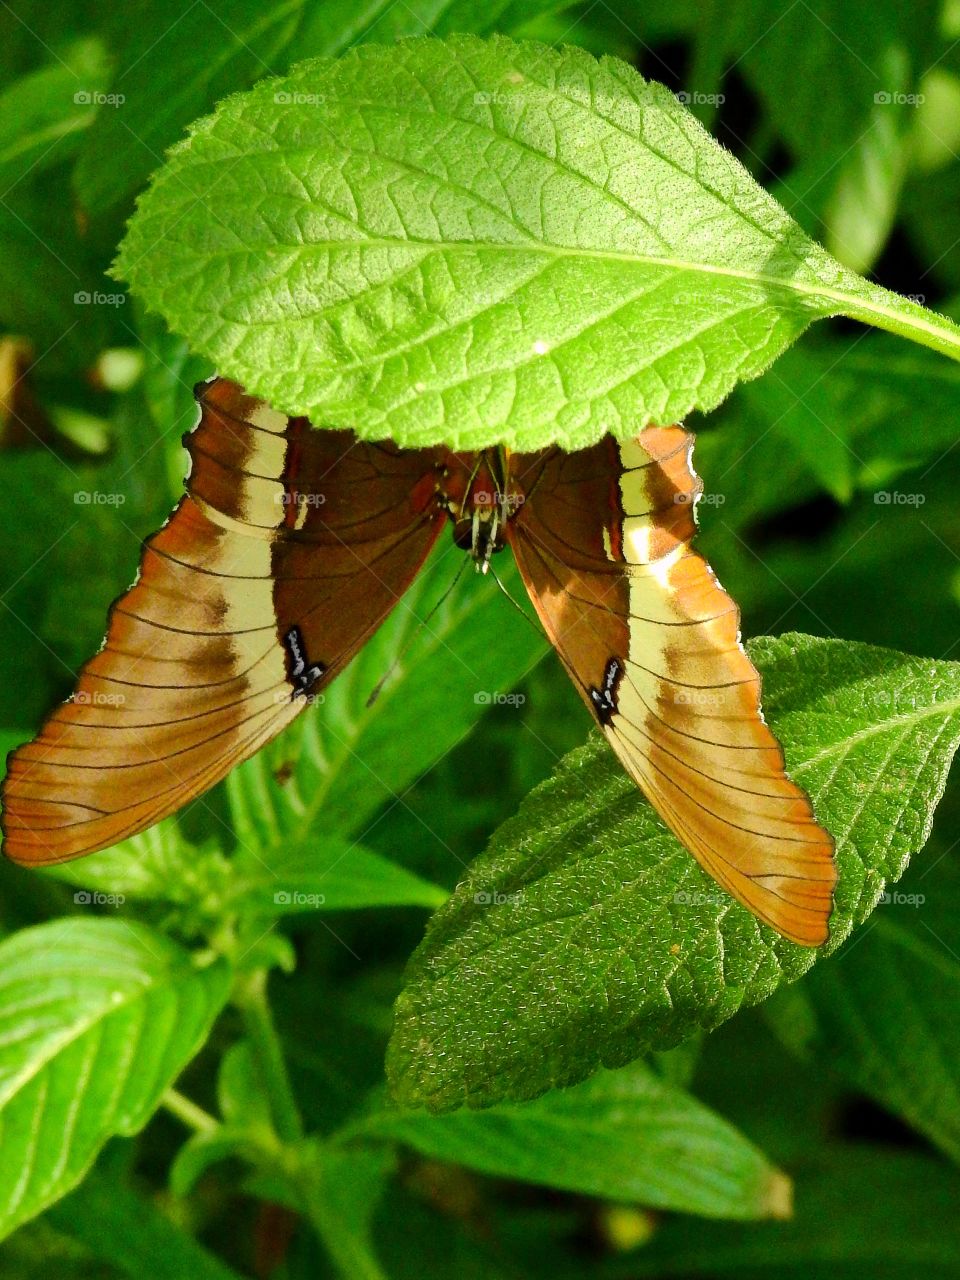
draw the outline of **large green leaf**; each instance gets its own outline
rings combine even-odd
[[[781,939],[715,886],[654,814],[598,736],[568,759],[499,832],[445,908],[438,912],[410,966],[387,1062],[393,1087],[402,1102],[440,1108],[535,1096],[547,1088],[581,1079],[600,1065],[619,1065],[646,1049],[673,1046],[700,1027],[713,1028],[745,1004],[754,1004],[808,969],[818,954]],[[912,854],[923,847],[960,733],[960,664],[924,660],[867,646],[793,636],[755,641],[750,650],[764,678],[766,714],[785,747],[788,769],[810,792],[818,814],[837,838],[840,875],[826,954],[872,911],[886,881],[899,878]]]
[[[856,1280],[868,1275],[875,1280],[953,1280],[960,1267],[960,1221],[955,1209],[960,1190],[960,1177],[949,1166],[921,1154],[865,1145],[857,1147],[823,1146],[797,1183],[797,1213],[794,1221],[753,1226],[678,1218],[665,1222],[652,1243],[603,1271],[604,1280],[676,1277],[680,1280],[711,1280],[728,1276],[741,1280]]]
[[[146,927],[117,921],[64,919],[24,930],[0,943],[0,1141],[5,1155],[0,1170],[0,1235],[5,1235],[77,1185],[110,1135],[137,1133],[153,1114],[163,1093],[199,1048],[229,992],[229,971],[220,962],[200,969],[185,951]]]
[[[504,1104],[486,1111],[441,1116],[387,1111],[375,1114],[350,1129],[400,1140],[426,1155],[492,1174],[600,1197],[714,1217],[749,1218],[789,1215],[790,1183],[742,1134],[680,1088],[667,1083],[643,1063],[614,1072],[605,1072],[573,1088],[555,1091],[529,1104]]]
[[[392,49],[365,46],[336,61],[318,60],[227,101],[172,154],[132,220],[117,268],[143,300],[225,372],[285,410],[409,445],[448,443],[471,448],[501,440],[527,449],[552,442],[581,447],[610,431],[626,437],[652,419],[668,422],[719,403],[738,381],[758,375],[816,317],[842,313],[904,334],[957,357],[960,339],[952,324],[851,274],[812,242],[668,91],[616,60],[524,42],[456,37],[445,42],[412,40]]]

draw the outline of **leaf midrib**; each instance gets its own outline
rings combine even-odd
[[[931,704],[929,707],[866,726],[843,739],[827,745],[805,760],[789,766],[790,775],[799,773],[821,761],[843,751],[849,751],[857,744],[880,734],[891,732],[898,726],[909,727],[924,720],[940,716],[946,718],[960,710],[960,697]]]
[[[0,1092],[0,1112],[13,1101],[22,1089],[66,1049],[88,1034],[95,1026],[105,1023],[114,1013],[126,1011],[139,1000],[147,998],[163,985],[174,987],[171,971],[167,970],[163,975],[152,975],[149,984],[139,984],[119,1001],[108,1000],[94,1011],[90,1017],[71,1025],[62,1036],[50,1038],[46,1052],[32,1057],[23,1070],[10,1078],[6,1085]]]
[[[458,251],[472,253],[483,251],[528,253],[605,261],[621,261],[636,265],[755,283],[792,294],[837,304],[837,311],[895,333],[907,327],[937,340],[937,350],[943,350],[943,343],[959,352],[954,358],[960,359],[960,332],[951,323],[947,328],[907,309],[888,306],[870,294],[887,292],[869,285],[861,292],[850,292],[817,283],[804,283],[791,278],[726,266],[623,251],[586,249],[574,246],[559,246],[541,243],[521,244],[481,241],[422,241],[406,238],[375,237],[358,240],[311,241],[309,245],[245,244],[241,247],[208,252],[205,256],[208,261],[241,257],[284,249],[297,255],[316,250],[326,253],[337,250],[353,252],[369,249],[419,249],[424,257],[431,253]],[[837,314],[828,306],[821,306],[822,314]]]

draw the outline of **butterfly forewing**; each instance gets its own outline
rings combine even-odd
[[[738,611],[704,559],[689,546],[695,531],[694,506],[701,486],[691,466],[692,436],[678,428],[649,428],[634,441],[618,445],[611,437],[576,455],[551,451],[513,458],[514,473],[528,496],[508,528],[520,569],[539,616],[567,669],[624,766],[674,832],[714,878],[761,919],[794,941],[813,946],[826,939],[835,878],[832,837],[817,823],[808,797],[785,773],[782,749],[760,715],[760,677],[740,644]]]
[[[104,848],[168,815],[204,791],[281,730],[339,672],[396,603],[424,560],[443,522],[433,500],[437,467],[433,454],[359,442],[349,433],[312,430],[304,420],[286,418],[221,378],[202,387],[200,424],[187,441],[192,461],[187,494],[163,528],[145,545],[138,581],[113,607],[103,648],[84,668],[72,698],[54,712],[36,739],[12,753],[3,787],[5,853],[25,863],[52,863]]]

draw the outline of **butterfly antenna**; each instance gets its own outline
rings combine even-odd
[[[428,624],[456,587],[467,567],[471,562],[468,557],[464,557],[459,569],[443,593],[430,609],[426,616],[419,620],[417,625],[395,656],[386,672],[380,679],[365,703],[367,708],[371,707],[379,697],[387,681],[395,673],[403,658],[424,627]]]
[[[497,585],[506,598],[513,606],[536,631],[539,635],[543,635],[542,629],[538,623],[532,618],[510,592],[492,567],[489,563],[488,568]]]

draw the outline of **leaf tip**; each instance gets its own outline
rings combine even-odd
[[[791,1179],[780,1170],[774,1169],[769,1172],[761,1196],[761,1205],[767,1217],[780,1220],[790,1219],[793,1215],[793,1184]]]

